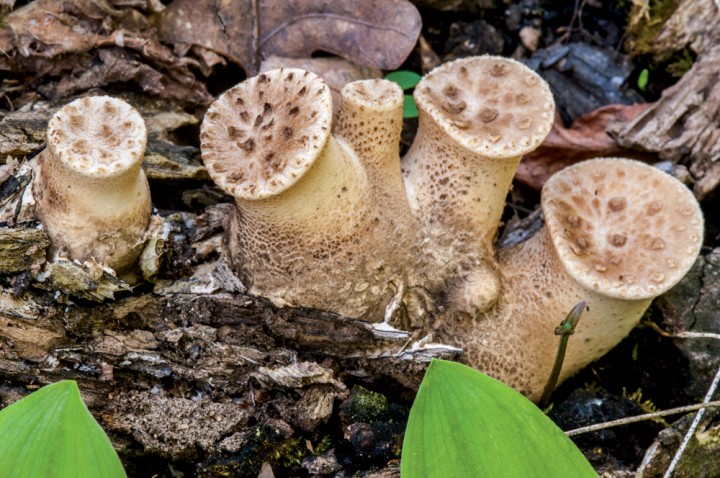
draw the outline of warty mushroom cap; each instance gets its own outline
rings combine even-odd
[[[74,259],[82,261],[93,259],[111,267],[125,278],[131,280],[131,270],[143,246],[144,236],[151,216],[151,204],[149,186],[141,166],[147,140],[145,123],[139,113],[123,100],[105,96],[79,98],[59,109],[49,121],[47,132],[47,148],[35,159],[33,187],[37,217],[47,230],[52,243],[51,254],[67,255]]]
[[[542,206],[547,227],[557,253],[569,274],[584,287],[614,298],[625,299],[647,299],[660,295],[678,282],[693,265],[702,245],[704,222],[698,203],[692,194],[680,181],[656,168],[637,161],[619,158],[601,158],[580,163],[553,175],[546,183],[542,192]]]
[[[123,100],[106,96],[93,96],[75,100],[61,108],[49,121],[47,132],[49,150],[62,164],[73,172],[89,178],[109,178],[121,175],[135,167],[139,169],[146,146],[147,134],[145,123],[137,111]]]
[[[536,73],[521,63],[514,60],[498,57],[482,56],[457,60],[443,64],[425,76],[414,94],[417,105],[435,120],[445,132],[467,149],[485,156],[501,158],[515,158],[535,149],[549,133],[553,123],[555,104],[549,87]]]
[[[312,165],[328,140],[332,123],[332,99],[329,87],[317,75],[301,69],[288,68],[268,71],[245,81],[226,91],[211,105],[201,126],[201,146],[203,159],[214,182],[228,193],[239,199],[254,200],[267,198],[279,194],[294,185]]]

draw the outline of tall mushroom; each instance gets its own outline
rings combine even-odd
[[[52,251],[82,261],[93,259],[122,273],[131,268],[142,250],[144,237],[151,216],[151,207],[149,186],[141,165],[147,141],[144,121],[133,107],[121,100],[105,96],[94,96],[76,100],[64,106],[49,121],[47,133],[47,148],[37,157],[36,176],[33,187],[38,218],[46,229],[52,243]]]
[[[398,162],[393,173],[388,159],[398,147],[403,93],[389,82],[372,83],[363,88],[356,86],[345,91],[344,118],[338,119],[338,135],[332,134],[332,101],[329,88],[318,76],[300,69],[279,69],[265,72],[228,90],[211,105],[201,127],[201,143],[203,159],[213,180],[235,198],[235,211],[228,224],[227,247],[233,266],[253,293],[270,298],[274,303],[306,306],[329,310],[352,317],[367,316],[378,321],[395,294],[403,291],[405,267],[417,260],[405,236],[411,233],[396,216],[397,206],[382,201],[389,193],[385,182],[400,179]],[[388,127],[372,141],[354,133],[356,127],[367,129],[374,114]]]
[[[545,227],[525,243],[499,252],[498,262],[503,276],[503,293],[496,308],[479,320],[447,320],[437,329],[440,338],[462,343],[469,363],[512,386],[533,399],[539,398],[552,367],[558,339],[553,330],[575,304],[582,300],[588,301],[589,309],[582,317],[569,343],[560,379],[565,379],[603,355],[623,339],[638,322],[653,298],[668,290],[686,274],[697,258],[703,239],[703,217],[696,199],[682,183],[664,172],[640,162],[618,158],[603,158],[583,162],[556,173],[545,185],[542,192],[542,206],[546,222]]]
[[[493,246],[508,190],[522,155],[535,149],[550,131],[554,117],[554,102],[548,86],[536,73],[520,63],[509,59],[485,56],[463,59],[443,64],[424,77],[415,89],[415,99],[420,114],[418,131],[415,141],[402,162],[411,207],[421,222],[428,241],[426,251],[451,284],[448,295],[453,306],[468,313],[479,313],[492,307],[498,297],[500,284],[493,257]]]

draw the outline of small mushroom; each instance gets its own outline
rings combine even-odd
[[[552,332],[574,305],[584,299],[590,308],[582,317],[568,345],[560,380],[567,378],[603,355],[623,339],[638,322],[653,298],[665,292],[678,282],[694,264],[701,248],[703,236],[703,218],[699,205],[690,191],[674,177],[643,163],[622,158],[603,158],[583,162],[563,170],[551,177],[542,190],[542,204],[546,225],[531,239],[513,248],[499,251],[498,263],[503,277],[503,294],[496,308],[481,320],[456,323],[448,321],[445,337],[457,337],[465,346],[469,363],[521,391],[533,399],[538,399],[549,376],[559,340]]]
[[[337,134],[332,133],[332,101],[329,88],[321,78],[307,71],[289,68],[267,71],[228,90],[211,105],[201,127],[201,144],[203,159],[213,180],[235,199],[235,211],[227,226],[226,247],[234,269],[243,279],[250,292],[271,299],[275,304],[314,307],[354,317],[366,316],[374,320],[382,320],[384,310],[405,281],[403,274],[419,255],[409,252],[414,240],[405,238],[410,233],[397,213],[405,200],[396,205],[387,203],[389,197],[403,197],[402,189],[393,192],[393,184],[402,186],[397,153],[401,122],[402,92],[389,82],[357,83],[344,88]],[[373,121],[379,121],[384,129],[375,131]]]
[[[145,124],[136,110],[122,100],[105,96],[80,98],[64,106],[49,120],[47,132],[47,148],[38,156],[33,190],[38,218],[46,229],[52,243],[51,252],[81,261],[94,259],[121,274],[131,269],[142,250],[144,234],[150,221],[151,207],[149,186],[141,165],[147,141]]]
[[[426,252],[433,258],[439,270],[445,270],[453,286],[448,293],[452,306],[470,313],[477,313],[491,308],[499,295],[500,285],[493,257],[493,246],[508,190],[521,157],[536,148],[550,131],[554,117],[554,102],[548,85],[534,72],[519,62],[503,58],[484,56],[463,59],[443,64],[424,77],[416,87],[414,96],[419,110],[419,128],[415,141],[402,162],[411,207],[422,224],[424,233],[428,239]]]

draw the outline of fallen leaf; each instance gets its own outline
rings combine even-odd
[[[653,156],[620,147],[605,131],[609,123],[616,121],[627,121],[636,117],[650,106],[649,104],[636,104],[634,105],[608,105],[597,109],[579,118],[568,128],[564,127],[560,116],[556,113],[555,121],[548,136],[539,148],[525,156],[519,166],[515,176],[516,180],[538,190],[551,175],[567,166],[585,159],[618,156],[640,159],[648,158]]]
[[[51,99],[62,98],[93,87],[102,87],[114,82],[135,82],[145,91],[164,98],[181,99],[189,103],[206,104],[213,100],[204,85],[196,80],[190,67],[200,67],[197,60],[180,57],[160,42],[155,29],[144,13],[158,12],[163,7],[155,0],[117,0],[113,2],[106,0],[36,0],[14,11],[4,18],[0,32],[0,70],[25,74],[29,83]],[[47,81],[49,77],[60,77],[60,81]]]
[[[300,68],[311,72],[323,78],[330,88],[333,99],[333,106],[336,113],[340,103],[340,92],[347,83],[361,80],[382,78],[382,73],[379,69],[357,65],[347,60],[339,58],[292,58],[272,56],[261,62],[259,72],[280,68]]]
[[[176,51],[187,51],[190,45],[210,50],[245,68],[249,75],[257,74],[261,59],[274,55],[292,57],[310,57],[313,52],[324,51],[344,57],[362,65],[384,69],[395,69],[404,61],[414,47],[420,32],[421,20],[417,9],[408,0],[365,0],[361,2],[346,1],[308,0],[276,1],[272,0],[246,0],[235,2],[218,3],[213,0],[174,0],[161,14],[157,25],[161,40],[175,45]]]

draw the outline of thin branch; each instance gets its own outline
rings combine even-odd
[[[684,331],[673,334],[667,332],[659,327],[659,326],[652,322],[647,322],[646,324],[661,335],[665,337],[674,338],[705,338],[720,339],[720,334],[707,332],[698,332]]]
[[[663,478],[670,478],[688,444],[699,424],[706,409],[707,408],[701,408],[696,415],[669,466]],[[703,401],[706,404],[710,402],[720,382],[720,367],[718,367],[716,374],[709,388]]]
[[[571,430],[564,432],[568,436],[573,436],[613,427],[634,423],[645,421],[650,419],[699,410],[707,408],[720,408],[720,400],[711,402],[689,405],[636,416],[619,419],[597,424],[587,426]]]

